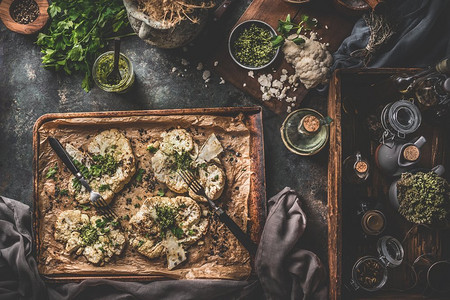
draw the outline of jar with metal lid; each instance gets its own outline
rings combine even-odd
[[[372,292],[380,290],[386,283],[388,279],[388,269],[397,267],[402,263],[404,256],[404,251],[400,242],[392,236],[382,236],[377,243],[377,251],[379,255],[378,257],[374,256],[364,256],[357,260],[353,266],[350,283],[350,287],[354,290],[362,290]]]
[[[381,121],[382,125],[385,131],[382,138],[384,144],[384,140],[389,139],[404,139],[406,135],[414,132],[418,129],[421,124],[422,118],[419,108],[415,104],[410,101],[404,100],[401,100],[387,104],[383,109],[381,115]]]

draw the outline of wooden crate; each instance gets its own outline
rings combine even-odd
[[[411,273],[408,266],[422,253],[434,253],[444,259],[450,259],[450,232],[420,227],[413,230],[403,244],[405,252],[404,261],[400,267],[389,270],[389,278],[386,285],[381,291],[373,293],[350,293],[344,285],[349,282],[352,267],[358,258],[368,254],[376,255],[376,240],[368,241],[362,237],[360,226],[354,226],[349,220],[354,219],[356,202],[362,197],[372,197],[378,199],[383,205],[388,225],[383,235],[391,235],[402,241],[408,231],[413,225],[400,216],[388,203],[387,193],[390,183],[394,180],[382,175],[374,163],[374,154],[379,143],[375,138],[371,138],[366,121],[369,115],[379,116],[381,107],[390,102],[401,99],[402,95],[398,93],[390,78],[393,75],[411,72],[415,69],[352,69],[335,71],[331,82],[328,105],[328,115],[335,120],[330,127],[330,140],[328,174],[328,203],[329,207],[328,222],[329,265],[330,277],[330,299],[422,299],[423,285],[406,292],[395,291],[395,289],[405,289],[413,283],[410,277]],[[425,118],[418,131],[410,136],[410,138],[422,135],[427,139],[422,155],[419,167],[430,168],[438,164],[443,164],[447,171],[444,176],[449,180],[450,170],[450,160],[448,156],[450,149],[450,136],[447,129],[442,126],[432,125]],[[368,183],[362,186],[342,184],[342,161],[359,149],[370,161],[371,172]],[[432,298],[449,299],[450,295],[433,295]]]

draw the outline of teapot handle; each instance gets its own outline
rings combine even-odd
[[[437,176],[441,176],[445,173],[445,169],[443,165],[438,165],[431,169],[432,173],[433,171]]]
[[[414,145],[418,147],[419,148],[421,148],[426,142],[426,138],[422,136],[420,136],[414,143]]]

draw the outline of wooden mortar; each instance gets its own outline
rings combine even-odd
[[[39,15],[34,21],[27,24],[21,24],[15,21],[11,16],[10,12],[10,8],[11,4],[15,1],[21,1],[19,0],[2,0],[0,4],[0,18],[3,22],[6,27],[10,30],[22,34],[31,34],[35,33],[43,28],[47,22],[49,17],[47,10],[49,5],[48,0],[34,0],[38,6],[39,10]]]

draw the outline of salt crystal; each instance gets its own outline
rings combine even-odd
[[[182,59],[181,62],[182,65],[185,66],[189,65],[189,63],[186,59]]]
[[[199,62],[196,68],[199,72],[200,71],[203,69],[203,64],[200,62]]]
[[[254,72],[252,71],[248,71],[248,76],[252,78],[254,78]]]
[[[214,64],[215,67],[218,66],[219,62],[217,61],[215,61]]]
[[[210,76],[211,74],[209,70],[205,70],[202,75],[203,80],[207,80]]]

